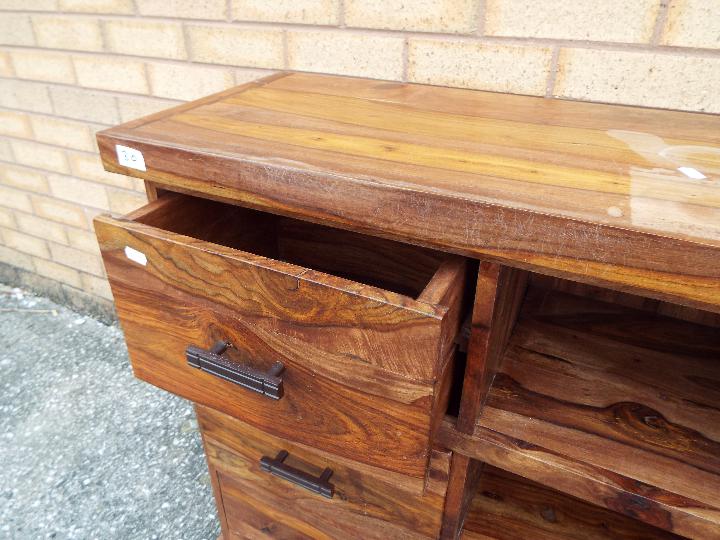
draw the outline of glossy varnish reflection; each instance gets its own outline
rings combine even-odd
[[[98,139],[106,169],[143,178],[170,189],[202,192],[209,197],[484,258],[515,266],[720,311],[720,268],[716,263],[720,249],[720,120],[717,116],[554,100],[310,74],[281,74],[100,133]],[[115,143],[142,150],[148,169],[143,173],[117,164]]]

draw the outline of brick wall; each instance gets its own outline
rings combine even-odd
[[[124,213],[145,202],[141,182],[102,171],[94,141],[95,131],[283,69],[332,73],[556,97],[720,113],[720,0],[67,0],[0,0],[0,264],[0,279],[27,285],[80,307],[98,306],[108,311],[111,298],[92,231],[91,218],[100,211]]]

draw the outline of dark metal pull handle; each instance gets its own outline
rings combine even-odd
[[[263,372],[236,362],[223,355],[228,347],[233,347],[229,342],[217,341],[209,351],[195,346],[188,346],[186,350],[187,363],[191,366],[242,386],[276,400],[283,396],[283,381],[279,375],[284,371],[284,365],[280,362],[275,362],[268,372]]]
[[[284,461],[289,455],[287,451],[281,450],[274,459],[264,455],[260,460],[261,469],[281,478],[285,479],[308,490],[321,495],[327,498],[333,498],[335,486],[328,481],[334,472],[329,468],[326,468],[318,478],[285,464]]]

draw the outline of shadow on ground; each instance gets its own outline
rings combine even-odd
[[[197,426],[190,404],[133,378],[120,328],[108,326],[28,293],[0,286],[0,489],[0,538],[21,539],[55,538],[60,539],[216,539],[219,529]]]

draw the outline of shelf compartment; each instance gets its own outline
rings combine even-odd
[[[628,540],[667,540],[681,538],[676,535],[650,526],[628,517],[588,503],[508,472],[485,465],[467,515],[463,529],[462,540],[513,540],[520,538],[539,540],[601,540],[622,538]]]
[[[690,537],[720,537],[720,330],[559,292],[534,288],[530,291],[472,435],[460,434],[446,421],[440,438],[451,449],[652,525]]]

